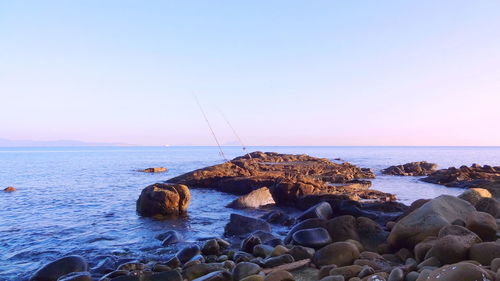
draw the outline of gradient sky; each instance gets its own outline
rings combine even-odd
[[[248,145],[500,145],[500,1],[434,1],[126,1],[122,0],[110,1],[0,1],[0,138],[42,140],[72,139],[93,142],[117,142],[146,145],[213,145],[214,141],[192,95],[197,95],[222,143],[232,142],[236,139],[221,115],[221,110]]]

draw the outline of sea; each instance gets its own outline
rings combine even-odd
[[[191,189],[191,199],[187,216],[174,220],[159,221],[140,217],[136,214],[136,200],[144,187],[196,169],[224,162],[217,147],[20,147],[0,148],[0,189],[13,185],[18,190],[10,193],[0,191],[0,280],[26,280],[41,266],[65,255],[76,254],[84,256],[92,266],[105,256],[115,256],[124,259],[163,259],[177,250],[176,246],[163,247],[156,236],[169,230],[176,230],[183,234],[186,243],[222,236],[224,227],[232,212],[256,216],[264,214],[267,210],[235,210],[224,207],[237,196],[206,189]],[[239,147],[223,147],[224,155],[229,159],[254,151],[271,151],[283,153],[304,154],[332,159],[339,158],[359,166],[373,169],[377,177],[372,182],[372,188],[397,195],[399,201],[409,204],[419,198],[433,198],[443,194],[459,195],[462,189],[444,187],[419,181],[419,177],[402,177],[381,175],[380,170],[391,165],[424,160],[438,164],[440,168],[474,164],[500,165],[500,147],[280,147],[248,147],[245,152]],[[141,168],[167,166],[168,172],[154,174],[138,172]]]

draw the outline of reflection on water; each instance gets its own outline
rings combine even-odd
[[[21,280],[46,262],[68,254],[81,254],[91,262],[98,256],[113,254],[125,257],[162,258],[176,250],[175,246],[171,248],[164,248],[155,236],[168,230],[179,230],[188,242],[221,235],[230,213],[235,211],[224,206],[236,197],[211,190],[191,189],[192,196],[188,216],[175,220],[158,221],[138,217],[135,212],[135,202],[141,190],[147,185],[165,180],[191,170],[222,162],[215,147],[94,147],[90,148],[0,148],[0,187],[15,186],[19,191],[0,194],[0,204],[2,211],[0,222],[0,274],[0,280]],[[333,159],[340,158],[360,166],[374,169],[378,177],[373,182],[372,188],[397,194],[401,201],[409,203],[419,198],[433,198],[443,193],[457,194],[461,191],[421,182],[413,177],[380,176],[379,171],[390,165],[423,160],[437,163],[442,167],[468,165],[474,163],[500,165],[500,148],[452,148],[440,147],[410,148],[360,147],[265,147],[250,149],[256,150],[306,154]],[[157,174],[139,173],[137,169],[154,166],[168,167],[168,172]],[[224,152],[230,158],[241,155],[241,148],[229,147]],[[260,215],[263,211],[253,211],[252,215]]]

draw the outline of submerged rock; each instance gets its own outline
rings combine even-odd
[[[167,168],[163,167],[150,167],[152,168],[147,168],[143,170],[141,170],[142,172],[151,173],[155,173],[166,172],[167,170]]]
[[[2,190],[5,192],[13,192],[17,190],[15,187],[9,186],[10,187],[6,187],[5,189]]]
[[[383,174],[391,175],[404,176],[425,176],[435,172],[436,168],[437,168],[437,164],[431,163],[424,161],[418,162],[413,162],[402,165],[391,166],[387,168],[382,170]]]
[[[186,212],[190,199],[190,193],[187,186],[179,184],[170,184],[156,183],[143,189],[136,203],[137,211],[141,216],[151,217],[152,216],[161,216],[178,215]]]
[[[30,279],[30,281],[56,281],[59,277],[75,272],[86,272],[88,269],[88,264],[81,256],[73,255],[71,256],[67,256],[54,261],[44,266],[35,272],[33,276]]]

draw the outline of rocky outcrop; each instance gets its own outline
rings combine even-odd
[[[361,180],[374,178],[374,174],[368,169],[363,169],[346,162],[340,164],[321,158],[317,158],[306,155],[294,155],[273,153],[253,152],[242,157],[238,157],[225,163],[197,170],[168,180],[171,183],[184,184],[191,187],[210,188],[229,193],[243,195],[263,187],[268,187],[277,205],[290,205],[295,206],[300,197],[315,194],[331,194],[354,200],[367,199],[393,198],[393,195],[373,190],[369,190],[370,182]]]
[[[147,168],[139,171],[142,171],[140,172],[151,173],[157,173],[166,172],[167,170],[167,168],[163,167],[150,167],[152,168]]]
[[[472,167],[462,166],[458,168],[452,167],[439,170],[420,180],[427,182],[444,185],[448,187],[457,187],[468,188],[477,187],[491,189],[482,186],[487,186],[493,182],[497,181],[500,185],[500,167],[496,166],[496,167],[487,165],[481,166],[477,164],[473,164]]]
[[[418,162],[412,162],[400,165],[391,166],[381,171],[383,174],[401,176],[426,176],[436,171],[437,164],[431,163],[424,161]]]
[[[137,211],[141,216],[151,217],[154,216],[165,216],[178,215],[186,212],[190,199],[190,193],[187,186],[179,184],[172,184],[156,183],[143,189],[136,203]]]
[[[251,192],[236,199],[229,204],[228,203],[228,207],[233,208],[258,208],[266,205],[275,204],[271,193],[267,187],[262,187]]]

